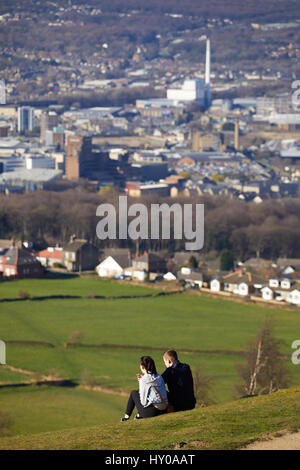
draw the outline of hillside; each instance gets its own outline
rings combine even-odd
[[[245,399],[233,402],[190,411],[163,416],[152,419],[85,428],[72,429],[63,431],[20,436],[0,439],[0,449],[101,449],[112,450],[180,449],[237,449],[243,447],[252,442],[263,439],[268,436],[277,436],[284,431],[294,432],[300,428],[300,387],[280,391],[271,395]]]

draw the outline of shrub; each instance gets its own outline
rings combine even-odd
[[[99,386],[100,384],[100,382],[93,376],[92,376],[88,370],[84,370],[81,375],[81,384],[87,386],[92,387]]]
[[[31,296],[28,292],[23,290],[19,290],[18,293],[18,298],[23,299],[29,299]]]
[[[68,343],[73,345],[77,345],[81,344],[83,337],[83,333],[77,329],[70,334],[68,341]]]

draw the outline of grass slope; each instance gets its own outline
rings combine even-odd
[[[119,450],[176,449],[180,447],[186,449],[236,449],[261,438],[267,434],[275,434],[283,430],[294,430],[300,428],[300,388],[294,388],[280,391],[271,395],[252,398],[215,406],[138,421],[131,421],[124,423],[63,431],[0,439],[0,449],[92,449]]]
[[[28,435],[36,433],[55,431],[71,428],[77,428],[97,425],[101,423],[110,424],[117,422],[123,414],[127,400],[125,397],[81,389],[81,388],[45,386],[26,387],[6,388],[1,390],[0,397],[0,410],[7,412],[12,421],[12,425],[9,431],[9,436],[24,434]]]

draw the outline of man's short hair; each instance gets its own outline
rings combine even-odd
[[[178,360],[178,356],[176,351],[174,350],[167,350],[164,354],[164,358],[168,359],[174,362],[174,361]]]

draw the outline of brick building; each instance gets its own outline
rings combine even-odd
[[[43,269],[40,262],[36,258],[33,254],[24,248],[21,248],[12,243],[10,247],[4,250],[3,254],[0,257],[0,272],[2,272],[4,278],[8,278],[12,277],[17,278],[35,278],[43,276]]]

